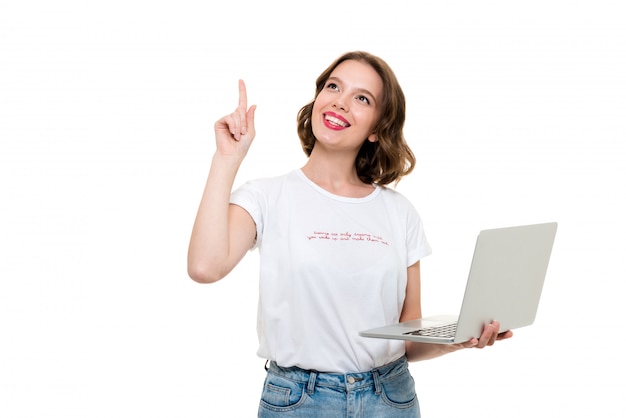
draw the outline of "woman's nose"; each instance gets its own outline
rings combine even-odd
[[[345,111],[348,111],[348,107],[346,104],[347,102],[344,96],[343,95],[339,95],[336,99],[333,105],[335,107],[338,109]]]

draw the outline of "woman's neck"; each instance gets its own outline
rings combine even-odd
[[[374,188],[372,184],[363,183],[358,177],[355,165],[355,156],[341,155],[335,154],[331,155],[316,153],[314,148],[307,162],[302,168],[302,172],[312,181],[320,187],[331,193],[341,196],[348,197],[364,197],[370,194]]]

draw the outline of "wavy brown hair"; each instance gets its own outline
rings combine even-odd
[[[394,73],[387,63],[380,58],[364,51],[352,51],[344,54],[334,61],[316,80],[316,88],[315,99],[301,108],[297,115],[298,131],[302,147],[307,156],[310,156],[316,140],[312,130],[311,121],[312,111],[315,100],[322,90],[331,74],[338,65],[347,60],[356,60],[370,65],[378,74],[381,78],[383,83],[383,93],[380,117],[376,125],[375,130],[378,139],[375,143],[365,140],[356,157],[355,164],[358,176],[363,183],[385,185],[398,181],[412,171],[415,165],[415,157],[405,140],[403,132],[406,108],[404,94]]]

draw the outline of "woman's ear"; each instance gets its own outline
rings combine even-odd
[[[376,132],[372,132],[367,138],[368,141],[373,143],[378,141],[378,137]]]

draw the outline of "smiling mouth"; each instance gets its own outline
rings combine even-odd
[[[335,126],[346,128],[350,126],[350,124],[349,123],[338,118],[327,114],[324,114],[324,119],[331,124]]]

